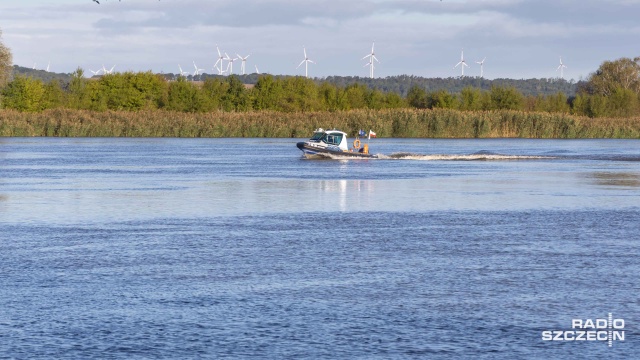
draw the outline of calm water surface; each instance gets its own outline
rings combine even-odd
[[[398,358],[637,358],[640,353],[640,236],[640,140],[442,140],[374,139],[369,146],[382,157],[374,160],[304,160],[293,139],[4,139],[0,144],[0,358],[32,359],[37,358]],[[608,346],[606,341],[542,341],[542,330],[571,330],[572,319],[605,319],[609,313],[625,321],[625,339]]]

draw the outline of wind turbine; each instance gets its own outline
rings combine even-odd
[[[47,72],[49,72],[50,67],[50,63],[49,61],[46,69]]]
[[[460,62],[455,65],[454,68],[454,70],[457,66],[461,65],[461,71],[462,69],[461,76],[462,78],[464,75],[464,68],[465,66],[469,67],[466,63],[463,56],[463,49],[461,53],[461,58]]]
[[[241,66],[241,71],[243,76],[245,73],[245,64],[247,59],[250,55],[245,56],[247,57],[242,57],[241,55],[237,54],[239,59],[242,61]]]
[[[214,64],[214,68],[218,70],[218,74],[221,75],[223,74],[222,67],[223,64],[222,63],[225,59],[221,54],[219,47],[216,44],[216,48],[218,53],[218,57],[216,63]],[[219,68],[218,65],[218,64],[220,64]]]
[[[307,48],[303,47],[304,56],[304,60],[295,68],[298,69],[304,62],[305,64],[305,77],[309,78],[308,77],[308,63],[311,63],[316,64],[315,62],[309,59],[306,53],[306,49]]]
[[[260,73],[257,67],[257,65],[253,65],[255,66],[256,73],[259,75],[260,75]]]
[[[483,66],[485,59],[486,61],[486,56],[482,61],[476,61],[476,63],[480,65],[481,71],[480,77],[482,78],[483,76]]]
[[[204,69],[199,69],[196,65],[194,60],[193,63],[195,70],[193,74],[195,78],[195,76],[199,76],[201,75],[200,71],[204,71]]]
[[[225,70],[221,70],[223,69],[221,68],[217,66],[213,68],[217,70],[219,75],[223,75],[227,73],[228,71],[228,65],[227,68]]]
[[[231,76],[233,73],[233,62],[239,59],[237,58],[231,58],[226,52],[225,55],[225,60],[229,61],[228,62],[227,70]]]
[[[369,63],[364,66],[370,66],[370,78],[373,78],[374,76],[374,65],[373,60],[378,61],[376,62],[380,63],[378,59],[375,57],[374,48],[374,44],[376,43],[372,43],[372,46],[371,53],[364,56],[361,60],[363,60],[367,58],[369,58]]]
[[[102,67],[103,75],[109,74],[113,74],[112,73],[116,65],[112,65],[114,66],[109,70],[108,71],[104,65],[103,63],[103,69]]]
[[[374,64],[371,58],[370,57],[369,62],[362,66],[365,67],[370,66],[370,78],[373,78],[373,72]]]
[[[184,76],[185,77],[189,75],[189,73],[188,72],[184,72],[182,69],[180,64],[179,63],[180,76]]]
[[[96,70],[98,71],[94,71],[90,69],[89,69],[91,73],[95,76],[96,74],[97,76],[99,72],[103,70],[102,69]]]
[[[560,57],[560,64],[556,70],[556,71],[560,70],[560,78],[563,78],[563,69],[566,68],[567,68],[567,66],[563,64],[561,56]]]

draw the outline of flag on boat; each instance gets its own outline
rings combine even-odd
[[[372,138],[376,138],[377,136],[377,134],[371,130],[369,132],[369,139]]]
[[[364,130],[360,129],[358,133],[358,136],[361,137],[362,137],[366,136],[366,134]]]

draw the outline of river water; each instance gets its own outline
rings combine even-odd
[[[300,139],[98,139],[0,138],[0,358],[315,358],[576,358],[581,357],[636,358],[640,352],[640,260],[640,140],[479,140],[371,139],[370,148],[382,158],[363,160],[305,160],[294,144]],[[543,341],[543,331],[605,330],[572,328],[572,319],[608,319],[624,320],[624,341]]]

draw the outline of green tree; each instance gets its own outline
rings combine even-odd
[[[493,86],[490,91],[491,105],[491,109],[502,109],[517,110],[521,108],[524,99],[522,94],[514,87],[503,87]]]
[[[572,110],[573,114],[591,117],[601,117],[606,115],[608,106],[607,103],[607,97],[602,95],[596,95],[580,94],[572,101],[573,108]]]
[[[6,85],[9,80],[11,75],[12,65],[12,56],[11,52],[9,48],[5,46],[1,39],[2,32],[0,29],[0,88]]]
[[[431,93],[428,96],[428,108],[435,108],[452,109],[456,107],[456,98],[452,94],[445,90],[441,89]]]
[[[385,108],[401,108],[406,107],[406,103],[402,97],[398,94],[394,92],[387,92],[384,99],[385,104]]]
[[[354,84],[348,85],[345,89],[346,104],[349,109],[362,109],[367,107],[366,94],[367,96],[368,88],[364,85],[356,83]]]
[[[319,95],[321,100],[322,106],[324,110],[335,111],[340,109],[340,93],[338,88],[334,85],[327,82],[323,82],[320,86],[318,90]]]
[[[203,110],[205,111],[220,110],[222,107],[222,98],[226,93],[228,89],[228,83],[221,79],[215,78],[207,78],[204,82],[201,91],[204,100],[203,104],[204,106]]]
[[[570,110],[569,102],[565,94],[559,91],[558,93],[550,95],[544,95],[540,94],[535,97],[531,96],[527,96],[526,99],[527,104],[525,106],[525,110],[530,111],[555,112],[568,113]]]
[[[109,109],[108,98],[108,92],[104,90],[104,89],[100,81],[92,80],[88,80],[85,84],[82,91],[82,96],[80,106],[81,108],[96,111],[105,111]]]
[[[365,96],[365,101],[367,108],[376,110],[381,109],[385,106],[385,97],[383,93],[377,90],[366,89]]]
[[[282,97],[283,93],[282,83],[278,80],[274,79],[274,77],[270,75],[264,75],[259,77],[259,78],[252,90],[253,98],[253,108],[256,110],[276,110],[278,98]]]
[[[617,87],[607,98],[607,107],[606,116],[615,117],[630,117],[638,114],[639,107],[638,104],[638,94],[627,88]]]
[[[197,112],[202,111],[202,105],[203,99],[199,90],[193,83],[188,81],[182,75],[178,80],[170,83],[168,89],[168,94],[166,106],[166,109],[170,110],[186,112]]]
[[[161,77],[150,72],[126,72],[124,73],[108,74],[101,77],[99,81],[101,91],[106,98],[108,108],[114,110],[127,110],[132,111],[144,109],[157,109],[164,103],[164,95],[167,90],[166,81]]]
[[[416,108],[423,109],[428,107],[427,96],[426,91],[422,88],[414,85],[410,89],[407,94],[407,101],[409,105]]]
[[[570,109],[567,97],[564,93],[558,92],[553,95],[549,95],[545,97],[547,105],[546,111],[551,112],[555,112],[568,113]]]
[[[613,61],[606,61],[600,66],[598,70],[589,77],[586,88],[586,92],[593,95],[600,95],[607,96],[611,95],[619,88],[630,90],[640,95],[640,57],[636,57],[635,59],[623,58]]]
[[[250,109],[250,99],[247,91],[244,85],[237,76],[233,75],[227,78],[227,90],[225,94],[223,94],[222,101],[222,105],[224,110],[229,111],[246,111]]]
[[[460,99],[459,106],[461,110],[465,110],[470,111],[483,109],[482,108],[481,96],[482,97],[481,91],[482,90],[468,86],[461,91],[460,95]]]
[[[43,104],[43,108],[46,109],[58,108],[64,105],[65,98],[65,94],[62,88],[61,82],[57,80],[53,80],[44,85],[44,93],[42,98]]]
[[[44,108],[43,96],[45,92],[44,84],[39,80],[23,76],[18,76],[2,90],[3,100],[3,107],[26,112],[35,112],[43,110]]]
[[[87,91],[87,84],[88,80],[84,76],[84,70],[79,67],[71,74],[71,79],[67,86],[68,94],[68,99],[67,104],[70,108],[79,109],[89,109],[91,100]]]

